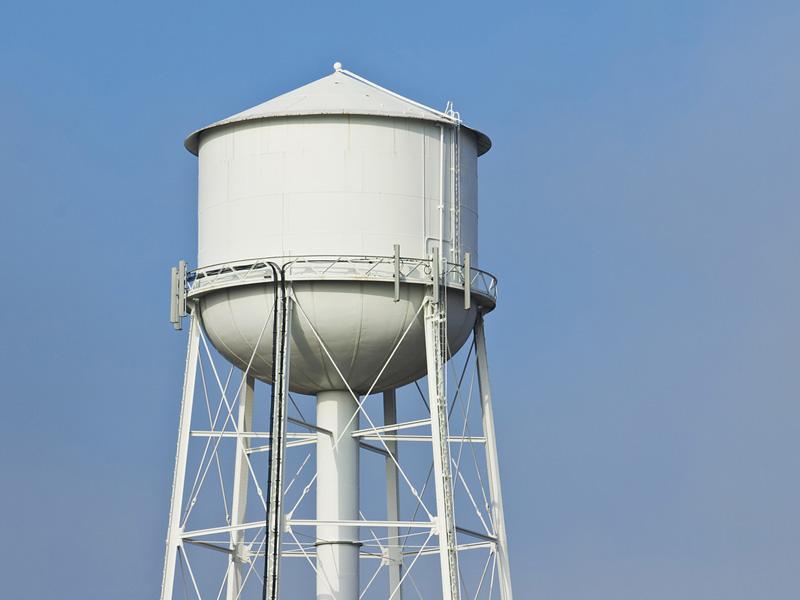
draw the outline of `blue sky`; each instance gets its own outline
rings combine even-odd
[[[452,3],[322,3],[6,3],[0,13],[0,107],[5,115],[1,138],[3,292],[0,310],[3,433],[0,442],[3,595],[10,598],[155,598],[160,580],[185,340],[167,324],[167,270],[178,258],[194,256],[196,163],[181,145],[186,132],[327,74],[333,61],[408,96],[441,108],[451,98],[467,121],[491,135],[495,148],[480,161],[481,264],[501,279],[501,303],[487,321],[514,580],[520,598],[616,600],[796,598],[800,596],[800,370],[797,365],[800,335],[800,119],[800,7],[794,2],[609,2]]]

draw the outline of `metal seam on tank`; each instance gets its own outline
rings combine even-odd
[[[458,349],[454,352],[457,353],[469,339],[469,335],[473,328],[475,321],[475,309],[473,308],[464,311],[468,314],[465,319],[461,319],[461,324],[457,330],[458,335],[450,336],[449,329],[449,325],[450,321],[448,321],[448,343],[449,345],[451,336],[455,342],[462,339],[464,340],[459,344],[452,344],[453,347],[458,346]],[[451,294],[460,296],[457,291],[453,290]]]
[[[244,360],[245,367],[250,361],[251,356],[256,355],[254,356],[269,365],[272,357],[265,359],[258,351],[258,337],[256,337],[254,347],[252,347],[246,337],[240,329],[238,320],[232,318],[232,322],[236,331],[245,344],[248,349],[248,355],[246,360]],[[267,341],[272,338],[266,336],[268,330],[265,326],[264,330],[264,334],[261,339],[262,344],[266,338]],[[267,325],[269,322],[270,316],[270,308],[266,309],[267,319]],[[241,292],[245,291],[240,288],[232,288],[231,292],[238,289]],[[232,304],[230,301],[227,303],[230,308]],[[259,297],[265,297],[265,294],[260,294]],[[240,297],[240,300],[245,299]],[[265,290],[267,284],[265,284]],[[258,331],[260,332],[260,327]]]
[[[264,330],[261,346],[263,346],[270,343],[272,330],[274,326],[274,321],[275,317],[274,308],[268,304],[268,306],[265,310],[268,316],[267,319],[267,324]],[[272,358],[271,349],[266,358],[260,353],[257,347],[255,354],[258,359],[267,364],[271,364]],[[273,323],[273,327],[268,326],[271,321]],[[271,284],[265,284],[265,286],[269,286]]]
[[[360,387],[360,382],[354,382],[352,375],[359,354],[364,326],[364,317],[365,313],[364,306],[364,283],[362,282],[357,284],[359,291],[359,295],[361,306],[359,322],[353,350],[351,354],[350,363],[347,368],[346,375],[348,379],[348,382],[351,386],[356,385]]]
[[[296,310],[292,316],[292,331],[298,333],[292,333],[292,352],[291,356],[299,355],[301,357],[307,356],[302,353],[298,340],[302,339],[301,331],[301,327],[307,327],[309,323],[305,323],[305,319],[301,315],[301,310]],[[306,372],[298,371],[291,372],[292,385],[297,388],[301,388],[305,390],[311,390],[313,394],[319,387],[316,383],[314,377]],[[306,310],[305,306],[301,305],[294,291],[293,282],[289,281],[289,285],[292,286],[292,293],[295,301],[313,324],[311,317]],[[321,362],[324,368],[325,362]],[[309,294],[313,297],[313,293]]]
[[[395,348],[402,337],[405,330],[409,323],[409,317],[413,315],[416,311],[415,309],[412,313],[412,308],[414,307],[413,302],[405,302],[406,307],[405,314],[402,323],[398,323],[399,325],[395,336],[390,347],[392,350]],[[388,354],[385,360],[389,358]]]
[[[310,196],[314,195],[323,196],[328,196],[331,194],[346,194],[354,196],[362,195],[372,198],[377,195],[381,197],[407,199],[418,199],[418,196],[411,194],[382,191],[378,192],[366,191],[335,191],[294,191],[290,193],[294,196]],[[241,199],[250,199],[264,196],[257,194],[253,196],[242,196],[230,202],[235,202]],[[289,253],[284,256],[291,256]]]
[[[409,317],[414,315],[418,307],[414,305],[413,300],[409,297],[409,302],[405,302],[406,309],[403,321],[399,325],[397,332],[389,348],[390,348],[389,352],[384,359],[384,363],[389,357],[397,345],[405,330],[409,325]],[[410,296],[409,292],[409,288],[405,287],[406,295]]]
[[[238,288],[232,288],[226,292],[226,300],[225,304],[230,314],[230,322],[238,335],[240,340],[244,341],[244,346],[248,347],[247,341],[238,326],[238,322],[233,312],[233,306],[232,293]],[[249,362],[249,356],[245,357],[241,356],[226,345],[226,347],[231,353],[241,364],[243,369]]]
[[[424,257],[426,243],[425,239],[427,234],[427,200],[426,196],[427,186],[427,150],[426,146],[427,142],[427,136],[425,135],[423,129],[423,134],[421,135],[422,147],[421,159],[422,165],[422,189],[421,193],[422,205],[422,232],[423,242],[422,254]]]
[[[246,366],[247,361],[242,359],[238,354],[223,341],[223,336],[216,334],[215,337],[219,340],[219,345],[223,347],[242,364]],[[209,328],[207,321],[202,318],[202,307],[201,310],[201,321],[209,337],[212,337],[212,330],[216,333],[215,329]],[[231,311],[230,304],[230,292],[226,290],[226,301],[225,303],[229,311]],[[216,346],[217,342],[212,345]]]
[[[329,360],[322,348],[322,344],[316,344],[319,364],[322,365],[322,371],[324,379],[326,379],[330,387],[327,389],[336,389],[333,383],[330,379],[329,372],[332,367],[329,363]],[[313,281],[309,287],[310,294],[309,294],[312,307],[310,316],[307,315],[312,326],[317,330],[316,322],[317,311],[316,300],[317,294],[314,293],[314,283]],[[323,342],[325,342],[321,332],[317,331]],[[331,350],[327,343],[326,345],[331,353],[331,355],[335,358],[334,354]]]
[[[320,354],[323,366],[325,364],[324,371],[325,375],[330,387],[327,389],[341,389],[341,386],[344,382],[345,386],[350,385],[350,381],[338,382],[334,383],[331,379],[331,372],[333,371],[338,379],[339,375],[322,349],[320,347]],[[329,341],[326,342],[323,337],[323,341],[334,359],[337,358],[336,352]],[[317,294],[314,294],[315,301],[314,304],[314,309],[315,321],[317,317],[317,305],[316,300]],[[322,336],[321,331],[320,334]]]
[[[285,205],[286,201],[286,195],[285,190],[282,190],[281,195],[281,211],[280,215],[281,231],[282,232],[286,231],[286,209]],[[280,239],[282,256],[287,257],[286,246],[286,239],[285,235],[280,235]],[[285,152],[281,152],[282,159],[281,166],[285,169]]]
[[[290,357],[305,357],[304,349],[300,347],[299,342],[303,337],[300,333],[301,327],[305,325],[304,320],[300,315],[300,310],[295,310],[292,315],[292,321],[291,350]],[[298,370],[291,371],[292,386],[297,389],[310,390],[315,390],[318,386],[316,385],[313,377]],[[294,291],[293,284],[290,280],[289,284],[292,289],[292,294],[298,307],[303,308],[300,304]]]
[[[249,364],[252,353],[250,349],[246,358],[241,356],[223,341],[223,337],[217,333],[216,337],[219,341],[219,345],[221,346],[240,363],[240,368],[244,368]],[[249,344],[247,344],[246,339],[239,328],[237,320],[233,316],[232,302],[231,292],[241,288],[233,288],[225,292],[225,304],[231,314],[231,322],[239,335],[240,339],[244,341],[249,349]],[[255,357],[264,361],[264,357],[257,352]],[[272,317],[268,317],[268,324]]]

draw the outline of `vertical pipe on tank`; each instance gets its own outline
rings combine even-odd
[[[444,126],[439,124],[440,134],[440,170],[439,174],[440,178],[439,203],[438,207],[439,215],[439,225],[438,254],[437,259],[441,268],[443,265],[444,249],[444,236],[445,230],[444,226],[445,204],[445,141]]]
[[[318,432],[317,437],[317,464],[316,509],[318,521],[353,521],[359,519],[359,441],[350,434],[358,428],[358,418],[352,418],[358,407],[349,391],[322,391],[317,394],[317,426],[330,432]],[[317,525],[317,571],[316,600],[357,600],[359,596],[359,528],[327,524]]]

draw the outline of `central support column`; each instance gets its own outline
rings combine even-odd
[[[316,518],[320,521],[359,520],[359,441],[350,434],[358,428],[357,404],[349,391],[322,391],[317,394],[317,426],[333,433],[319,432],[317,442]],[[357,600],[359,596],[359,528],[334,525],[318,525],[317,530],[317,600]]]

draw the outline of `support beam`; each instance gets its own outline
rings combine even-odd
[[[435,527],[436,523],[421,520],[413,521],[386,521],[353,519],[349,520],[331,519],[324,520],[320,519],[287,519],[285,524],[291,527],[309,527],[332,526],[348,528],[358,528],[362,527],[381,528],[393,527],[415,529],[430,529]],[[257,521],[240,524],[236,526],[223,526],[183,532],[179,537],[184,540],[189,538],[193,539],[207,536],[224,534],[239,530],[251,530],[263,528],[263,521]]]
[[[427,303],[425,310],[425,330],[427,365],[428,393],[431,417],[432,444],[437,512],[439,550],[443,600],[459,600],[460,593],[454,508],[448,428],[447,402],[445,380],[445,352],[446,314],[436,294],[431,302]],[[434,279],[434,290],[438,290],[437,279]]]
[[[431,435],[403,435],[379,434],[377,435],[360,435],[358,436],[361,441],[382,441],[386,442],[390,441],[399,442],[425,442],[429,443],[433,440]],[[473,443],[480,444],[485,443],[486,439],[482,436],[448,436],[449,443]]]
[[[293,441],[286,441],[285,448],[291,448],[301,446],[316,444],[316,436],[311,437],[305,437],[297,439]],[[271,449],[271,445],[260,445],[250,447],[247,452],[250,455],[265,452],[269,452]],[[290,440],[292,439],[291,435],[287,434],[285,439]]]
[[[403,423],[385,423],[383,427],[378,427],[355,430],[352,434],[354,437],[365,436],[411,428],[421,427],[430,425],[430,419],[422,419]],[[384,402],[386,397],[386,391],[384,394]],[[384,410],[385,410],[386,406],[384,403]]]
[[[351,390],[321,392],[317,398],[317,421],[288,418],[289,339],[292,308],[302,310],[288,295],[281,296],[285,304],[276,312],[274,392],[270,431],[253,431],[253,377],[247,377],[231,413],[237,424],[236,431],[216,431],[216,417],[205,430],[191,430],[199,343],[205,343],[199,315],[191,315],[189,337],[161,600],[177,598],[183,586],[174,583],[179,564],[190,544],[194,553],[212,553],[227,566],[226,581],[212,592],[230,600],[241,598],[251,561],[265,559],[269,600],[276,600],[292,591],[287,581],[279,592],[279,572],[282,557],[302,558],[316,565],[317,600],[356,600],[359,596],[359,559],[382,560],[388,582],[369,589],[388,589],[387,597],[397,600],[414,592],[409,582],[417,557],[438,555],[441,577],[428,580],[425,592],[446,600],[457,600],[468,595],[460,579],[458,559],[460,551],[489,551],[483,574],[488,579],[490,566],[497,598],[512,600],[508,556],[483,320],[479,315],[474,334],[483,431],[477,435],[449,435],[446,325],[448,308],[442,295],[439,303],[428,296],[415,317],[423,313],[428,382],[429,418],[398,422],[395,390],[383,393],[383,423],[363,411],[365,422],[359,427],[357,400]],[[235,451],[234,460],[226,461],[228,471],[220,476],[226,487],[232,484],[229,518],[209,520],[211,528],[191,531],[186,515],[187,464],[195,464],[187,455],[194,438],[208,438],[215,450],[220,443]],[[455,478],[459,475],[449,448],[452,443],[484,443],[486,454],[489,516],[481,532],[455,526]],[[285,512],[283,493],[288,480],[283,471],[287,447],[316,443],[318,473],[303,491],[304,497],[316,480],[317,515],[315,519],[295,519]],[[386,487],[386,521],[359,519],[359,452],[361,448],[385,457],[385,477],[369,483]],[[262,515],[246,515],[250,472],[261,481],[267,470],[254,472],[246,460],[250,453],[270,451],[267,514],[267,544],[245,545],[265,524]],[[435,475],[418,493],[398,463],[399,447],[406,442],[431,443]],[[422,521],[400,521],[399,478],[409,485],[413,495],[420,503],[428,485],[435,486],[436,509],[427,505]],[[314,536],[316,540],[306,538],[288,553],[280,550],[290,533]],[[204,578],[197,579],[188,571],[188,592],[200,597]],[[423,543],[402,548],[402,542],[409,535],[428,536]],[[197,485],[201,485],[211,463],[200,462]],[[221,381],[210,353],[210,363],[223,395],[228,384]],[[230,397],[223,396],[219,409],[230,408]],[[287,432],[294,425],[304,428],[302,432]],[[483,513],[467,490],[476,512]],[[450,310],[462,310],[453,301]],[[441,281],[442,269],[433,274]],[[378,568],[376,583],[383,577]]]
[[[486,439],[485,450],[489,484],[491,516],[495,531],[499,586],[502,600],[513,600],[511,583],[507,539],[504,516],[494,421],[491,390],[490,386],[483,317],[479,314],[474,331],[482,415],[483,432]]]
[[[302,420],[291,417],[287,417],[288,422],[299,426],[309,431],[316,433],[324,433],[331,436],[331,432],[319,427],[315,425]]]
[[[248,455],[251,438],[239,436],[236,441],[233,488],[231,499],[231,525],[235,526],[245,523],[247,501],[247,494],[249,482]],[[227,600],[237,600],[241,597],[243,582],[241,565],[246,562],[246,554],[244,546],[244,530],[233,530],[230,535],[230,543],[229,547],[231,551],[229,562],[226,595]],[[241,389],[238,408],[237,425],[237,432],[241,434],[252,432],[253,401],[255,381],[254,376],[246,375]]]
[[[255,431],[238,433],[235,431],[222,431],[200,430],[191,430],[190,435],[194,437],[228,438],[271,439],[271,433]],[[305,440],[312,439],[316,439],[316,435],[294,432],[288,432],[284,434],[285,439]]]
[[[189,334],[179,425],[179,430],[173,479],[173,483],[166,544],[165,562],[162,581],[161,600],[172,600],[176,566],[179,550],[182,544],[182,531],[181,522],[186,470],[191,427],[192,414],[199,349],[200,334],[198,318],[193,311],[190,319]]]
[[[391,455],[387,450],[382,447],[380,447],[367,443],[368,442],[359,441],[359,445],[361,449],[378,454],[387,458]]]
[[[316,599],[321,600],[356,600],[359,596],[359,527],[340,523],[336,521],[359,522],[359,440],[351,435],[358,426],[358,418],[352,418],[359,408],[350,392],[346,391],[322,391],[317,394],[316,423],[330,433],[317,433],[316,528]]]
[[[389,595],[398,600],[402,600],[402,590],[401,586],[402,572],[402,549],[399,538],[399,532],[397,527],[390,527],[387,531],[386,561],[388,565]],[[394,460],[388,455],[385,460],[387,511],[387,521],[399,521],[399,493],[397,464],[399,461],[397,441],[387,441],[386,446],[389,453],[394,456]],[[383,392],[383,402],[384,428],[397,428],[396,393],[394,389]]]

